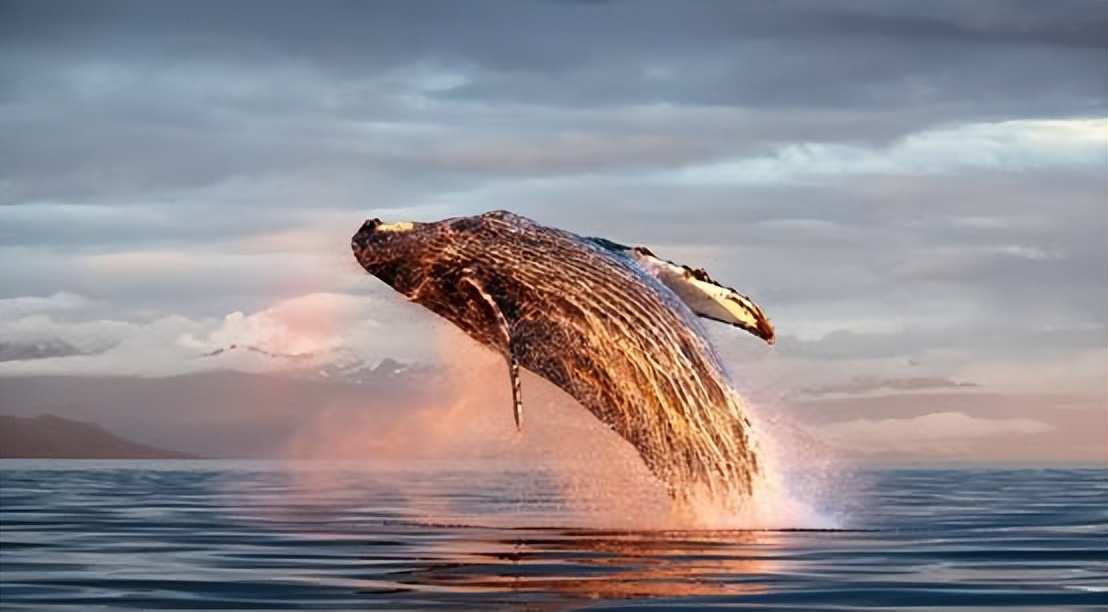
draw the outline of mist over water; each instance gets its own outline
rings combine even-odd
[[[693,491],[686,500],[676,502],[667,495],[665,484],[648,470],[637,450],[553,384],[524,370],[523,375],[524,426],[521,433],[514,427],[510,384],[505,360],[451,326],[440,323],[436,330],[436,356],[445,373],[439,401],[426,406],[400,406],[387,412],[402,415],[399,419],[383,419],[380,413],[323,413],[284,454],[293,457],[329,457],[376,462],[445,465],[460,462],[468,466],[470,479],[482,473],[535,473],[537,478],[512,480],[526,489],[510,493],[521,500],[537,494],[558,494],[560,511],[543,516],[543,525],[627,529],[740,529],[833,528],[843,524],[841,499],[831,497],[837,472],[832,458],[809,446],[809,439],[785,424],[759,419],[757,407],[745,407],[754,424],[752,434],[762,469],[751,498],[724,499]],[[507,513],[495,520],[522,526],[535,518]],[[322,474],[310,472],[297,475],[309,485]],[[441,517],[443,521],[465,522],[473,517]]]

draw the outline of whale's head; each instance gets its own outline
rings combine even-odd
[[[354,255],[358,262],[364,269],[401,293],[408,294],[412,285],[418,282],[417,278],[427,259],[427,242],[424,229],[427,224],[413,222],[383,223],[380,219],[374,218],[365,221],[352,238],[351,247]]]

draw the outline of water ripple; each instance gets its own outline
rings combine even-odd
[[[1108,476],[1104,469],[879,471],[871,474],[851,530],[719,531],[654,531],[588,528],[588,506],[568,506],[541,473],[424,468],[399,474],[381,470],[320,467],[297,471],[280,464],[229,462],[54,462],[5,460],[0,466],[0,601],[5,609],[83,609],[94,607],[149,609],[520,608],[535,609],[657,607],[695,609],[717,605],[798,609],[901,608],[1105,609],[1108,599]]]

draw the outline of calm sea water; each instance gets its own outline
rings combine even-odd
[[[513,609],[766,607],[780,609],[1108,609],[1108,473],[1107,469],[933,470],[876,471],[853,475],[848,509],[836,530],[658,531],[589,528],[588,506],[566,504],[559,487],[539,470],[505,471],[464,465],[388,467],[199,461],[101,462],[0,460],[0,602],[5,610],[115,608]]]

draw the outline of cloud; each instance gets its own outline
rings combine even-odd
[[[662,135],[641,135],[614,133],[561,132],[534,134],[530,136],[504,135],[497,140],[448,142],[439,146],[429,154],[429,163],[448,171],[500,175],[536,176],[617,171],[628,168],[662,167],[688,159],[694,159],[703,145],[690,140]]]
[[[963,448],[965,444],[977,439],[1001,436],[1026,436],[1051,431],[1055,427],[1040,421],[1022,418],[1008,419],[986,419],[973,417],[959,412],[940,412],[906,419],[890,419],[878,420],[864,419],[822,426],[818,430],[818,437],[834,445],[865,453],[877,453],[894,451],[913,453],[934,452],[943,453]]]
[[[297,372],[310,375],[324,368],[365,366],[371,367],[388,357],[405,361],[425,360],[433,347],[431,340],[435,322],[419,321],[420,313],[403,307],[407,304],[374,296],[356,296],[337,294],[309,294],[290,299],[253,313],[233,312],[220,319],[192,319],[178,315],[165,316],[142,322],[101,319],[57,320],[41,312],[26,312],[22,317],[0,320],[0,338],[3,342],[0,376],[53,375],[100,375],[167,376],[224,369],[248,372]],[[389,332],[383,332],[377,318],[390,320]],[[50,309],[58,300],[45,300],[40,310]],[[405,320],[414,317],[419,323],[404,325]]]
[[[41,359],[53,357],[61,357],[82,354],[82,350],[66,342],[58,340],[46,340],[34,343],[4,342],[0,340],[0,362],[7,361],[15,361]]]
[[[366,306],[363,300],[351,296],[335,294],[312,294],[285,301],[259,312],[248,315],[238,311],[227,315],[217,328],[202,336],[186,333],[178,340],[181,345],[203,351],[213,351],[239,345],[257,348],[269,353],[292,356],[317,354],[337,349],[344,345],[344,336],[360,328],[378,329],[381,325],[373,319],[365,318]]]
[[[947,378],[937,377],[879,378],[871,376],[856,376],[847,382],[803,389],[802,393],[810,395],[845,394],[854,394],[888,390],[909,391],[945,390],[956,388],[977,387],[976,383],[958,382]]]
[[[857,5],[815,6],[636,6],[617,3],[608,6],[434,7],[391,5],[240,8],[208,6],[185,12],[174,6],[128,4],[49,11],[23,5],[6,7],[0,33],[5,139],[0,155],[10,173],[1,192],[7,202],[143,193],[210,186],[235,177],[340,176],[348,184],[434,168],[483,169],[498,153],[519,146],[537,173],[586,165],[570,157],[582,140],[652,161],[713,152],[717,158],[769,144],[779,151],[780,163],[812,165],[806,142],[828,148],[814,153],[823,169],[842,165],[853,144],[905,138],[911,153],[931,146],[910,136],[954,124],[1001,124],[1005,119],[1099,117],[1104,108],[1103,15],[1089,7],[1058,12],[1013,8],[963,12],[915,7],[895,10]],[[485,154],[463,156],[467,142]],[[496,167],[517,169],[510,158]]]
[[[82,296],[64,292],[58,292],[46,297],[40,297],[28,296],[12,298],[0,298],[0,321],[9,320],[34,314],[51,313],[79,310],[88,307],[91,302]]]
[[[854,145],[816,143],[787,144],[765,157],[722,161],[680,169],[670,179],[685,184],[728,183],[778,184],[816,180],[830,176],[877,175],[951,174],[978,170],[1004,170],[1021,171],[1040,168],[1087,166],[1101,167],[1108,162],[1108,121],[1101,119],[1071,119],[1067,120],[1029,120],[971,124],[920,132],[903,137],[884,150]]]

